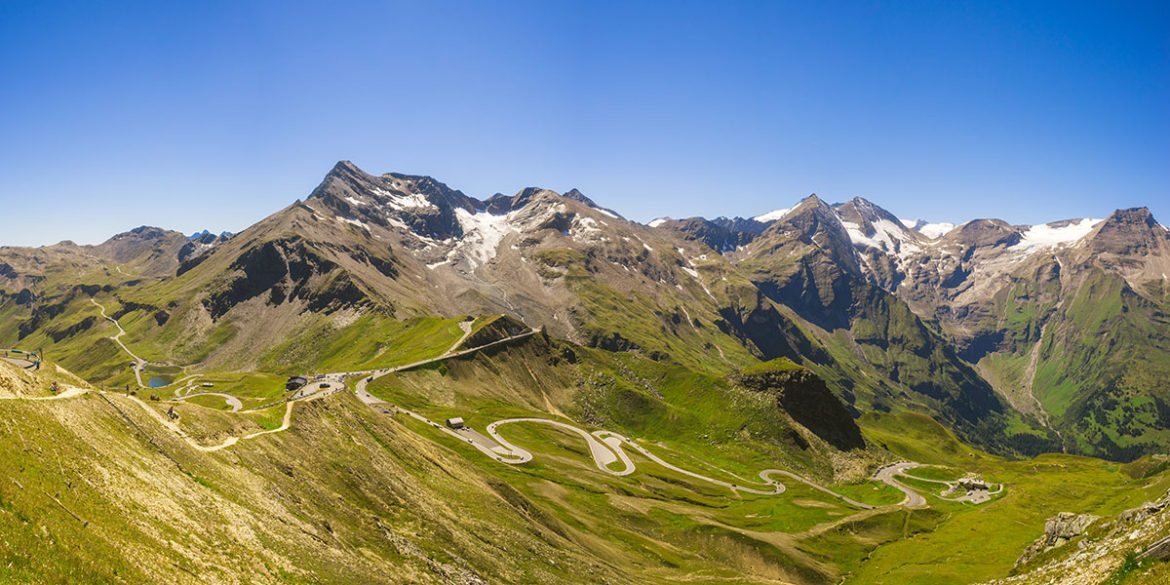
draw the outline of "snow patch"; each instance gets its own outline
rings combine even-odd
[[[859,245],[876,248],[901,257],[907,253],[921,250],[906,234],[904,228],[887,219],[879,219],[871,224],[875,233],[871,236],[867,236],[862,230],[861,225],[852,222],[842,221],[842,225],[845,227],[850,239],[855,245]]]
[[[616,219],[620,219],[620,216],[613,212],[607,209],[599,207],[593,208],[598,212],[609,217]]]
[[[335,217],[339,222],[347,224],[355,225],[363,229],[368,232],[370,231],[369,227],[364,223],[358,220],[341,217]]]
[[[657,218],[652,220],[647,224],[649,227],[656,228],[662,225],[671,219],[663,217],[664,218]]]
[[[1086,236],[1103,220],[1087,218],[1068,222],[1063,225],[1049,224],[1044,224],[1032,226],[1022,233],[1022,240],[1010,249],[1023,252],[1027,254],[1042,249],[1060,246],[1074,243]]]
[[[786,208],[782,209],[779,209],[751,218],[759,222],[765,223],[779,220],[786,216],[793,208]]]
[[[639,236],[635,235],[634,237],[640,242],[645,250],[649,252],[654,252],[654,249],[648,245],[645,241],[640,238]]]
[[[918,231],[925,236],[932,239],[938,239],[954,230],[957,226],[954,223],[940,222],[926,224],[919,228]]]
[[[411,193],[404,195],[400,195],[381,189],[377,189],[374,193],[386,199],[385,204],[392,208],[403,211],[419,209],[430,209],[435,207],[423,194]]]
[[[898,219],[906,227],[917,231],[921,234],[931,239],[937,239],[952,231],[957,227],[956,224],[945,222],[928,222],[924,220],[916,220]]]
[[[596,221],[592,218],[584,216],[578,216],[573,219],[569,235],[575,239],[583,239],[595,241],[608,239],[603,237],[603,232]]]
[[[485,212],[473,213],[461,208],[456,208],[455,213],[464,234],[456,246],[448,255],[448,260],[452,260],[454,254],[460,254],[466,259],[472,270],[487,263],[496,256],[500,243],[507,234],[515,231],[509,222],[511,214],[495,215]]]

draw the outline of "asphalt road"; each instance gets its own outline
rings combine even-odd
[[[900,505],[910,508],[923,508],[928,507],[926,499],[920,494],[911,488],[896,480],[896,476],[901,474],[910,469],[921,466],[921,464],[910,462],[899,462],[880,467],[874,474],[873,479],[887,484],[901,491],[905,494],[905,498]]]
[[[535,417],[503,419],[486,425],[486,436],[469,427],[453,429],[404,408],[393,407],[368,392],[367,385],[380,377],[471,353],[533,335],[535,330],[470,349],[458,350],[471,334],[471,322],[459,323],[464,335],[441,356],[390,368],[327,374],[302,388],[287,399],[282,424],[277,428],[229,438],[216,445],[202,445],[185,433],[178,424],[135,396],[127,396],[165,427],[176,433],[195,449],[205,452],[218,451],[257,437],[282,432],[291,427],[294,404],[322,398],[346,389],[346,378],[360,377],[354,385],[355,396],[363,403],[387,413],[400,412],[472,446],[494,460],[511,465],[520,465],[533,460],[532,453],[510,442],[499,433],[500,427],[515,424],[536,424],[552,426],[576,435],[585,441],[595,465],[600,470],[613,476],[628,476],[637,469],[626,450],[631,450],[662,467],[697,480],[740,492],[761,495],[774,495],[786,492],[786,487],[776,476],[800,482],[861,510],[875,508],[850,498],[788,470],[766,469],[759,473],[760,483],[745,485],[707,476],[672,464],[633,440],[611,431],[599,430],[591,433],[565,422]],[[900,490],[906,496],[899,505],[910,508],[927,508],[927,500],[915,490],[897,480],[898,475],[955,488],[958,483],[917,478],[905,472],[921,466],[912,462],[899,462],[880,467],[871,478]],[[140,375],[148,362],[132,352],[120,339],[127,333],[117,321],[107,315],[104,306],[91,298],[104,318],[115,324],[120,332],[111,338],[134,360],[134,370],[139,386],[145,388]],[[224,399],[235,413],[243,409],[242,401],[236,396],[218,392],[196,392],[197,383],[191,382],[176,391],[174,400],[179,401],[202,395],[216,396]],[[84,389],[70,387],[56,396],[23,398],[29,400],[56,400],[74,397],[86,393]],[[1002,484],[996,491],[956,498],[939,497],[943,499],[980,503],[1003,490]],[[199,375],[192,375],[179,380],[176,384],[193,380]]]
[[[499,430],[502,426],[521,423],[547,425],[562,429],[580,437],[586,442],[595,465],[600,470],[613,476],[628,476],[636,470],[636,465],[626,452],[628,448],[665,468],[697,480],[727,488],[734,491],[759,495],[775,495],[786,492],[786,486],[773,476],[782,476],[798,481],[860,509],[872,509],[873,506],[856,501],[808,479],[786,470],[768,469],[759,472],[760,484],[745,485],[710,477],[672,464],[636,442],[611,431],[599,430],[591,433],[565,422],[535,417],[506,419],[490,423],[486,428],[486,437],[467,427],[460,429],[452,429],[412,411],[399,407],[395,410],[470,444],[490,457],[505,464],[516,465],[527,463],[533,459],[533,454],[502,437]]]
[[[91,297],[90,301],[99,308],[102,317],[114,324],[120,332],[116,335],[108,338],[119,345],[134,361],[132,368],[139,388],[148,388],[143,382],[141,374],[147,365],[147,361],[133,353],[125,344],[121,339],[126,333],[125,331],[117,320],[108,316],[105,307]]]

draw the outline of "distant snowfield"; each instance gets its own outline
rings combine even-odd
[[[924,220],[906,219],[898,219],[904,226],[917,231],[921,234],[931,239],[937,239],[952,231],[957,227],[956,224],[945,222],[929,222]]]
[[[873,222],[874,234],[869,237],[863,232],[861,225],[846,221],[841,221],[847,232],[849,237],[853,244],[871,247],[883,250],[900,258],[909,254],[920,250],[906,231],[907,227],[898,225],[888,219],[880,219]]]
[[[791,211],[791,208],[787,208],[783,209],[779,209],[751,218],[762,223],[765,223],[781,219]]]
[[[671,219],[664,217],[662,218],[657,218],[650,221],[647,225],[650,227],[655,228],[660,226]]]
[[[1085,237],[1100,223],[1105,220],[1087,218],[1069,222],[1065,225],[1046,224],[1036,225],[1023,232],[1023,239],[1011,249],[1030,253],[1037,250],[1073,243]],[[1060,224],[1065,222],[1055,222]]]
[[[456,252],[460,252],[473,270],[485,264],[495,257],[500,243],[506,235],[514,230],[509,221],[511,214],[494,215],[485,211],[474,213],[469,212],[461,208],[456,208],[455,213],[458,221],[464,233],[464,237],[460,239],[456,247],[448,256],[448,260],[453,260]]]

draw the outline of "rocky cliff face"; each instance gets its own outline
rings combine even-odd
[[[782,367],[771,370],[743,372],[734,377],[735,383],[755,391],[770,393],[776,397],[777,404],[797,422],[821,439],[840,450],[864,449],[865,443],[860,430],[848,409],[828,388],[824,381],[808,370],[801,368]]]
[[[1027,564],[1037,556],[1050,550],[1064,545],[1073,539],[1081,536],[1100,517],[1090,514],[1078,514],[1063,512],[1046,521],[1043,535],[1027,548],[1016,563],[1017,567]]]
[[[221,285],[203,302],[212,318],[217,320],[236,306],[251,299],[263,296],[266,304],[274,306],[290,301],[306,301],[308,310],[328,313],[342,308],[358,306],[366,301],[366,295],[337,264],[323,257],[299,239],[290,239],[267,242],[249,250],[234,261]],[[376,266],[385,276],[394,277],[395,271],[392,263],[380,260]]]

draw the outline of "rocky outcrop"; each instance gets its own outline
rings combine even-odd
[[[847,408],[828,388],[823,380],[807,369],[781,366],[775,369],[760,371],[754,370],[740,373],[732,377],[736,384],[755,391],[774,394],[778,405],[796,421],[818,437],[840,450],[864,449],[865,443],[860,430]]]
[[[1027,548],[1016,563],[1016,567],[1024,565],[1043,553],[1063,545],[1069,541],[1084,534],[1087,528],[1100,518],[1090,514],[1077,514],[1065,512],[1061,513],[1047,520],[1043,535]]]
[[[460,349],[467,349],[479,347],[531,331],[529,327],[522,322],[510,316],[502,315],[470,334],[464,341]]]
[[[265,296],[267,305],[278,305],[287,301],[306,300],[308,310],[328,312],[365,302],[366,296],[356,285],[348,273],[298,238],[270,241],[249,249],[232,263],[228,279],[203,302],[211,316],[216,319],[223,316],[234,307],[253,298]]]
[[[51,328],[46,328],[47,335],[55,342],[59,342],[66,338],[74,336],[81,332],[91,329],[97,321],[96,316],[89,316],[68,327],[59,330]]]
[[[744,344],[755,349],[758,355],[766,360],[783,357],[796,360],[803,356],[820,363],[830,360],[829,356],[807,338],[793,322],[781,315],[773,305],[761,295],[757,295],[754,306],[746,307],[737,305],[721,308],[719,312],[720,318],[715,324],[720,330],[737,338]]]
[[[1125,579],[1125,583],[1161,583],[1165,581],[1150,579],[1151,574],[1142,572],[1141,566],[1148,566],[1147,561],[1165,559],[1170,555],[1170,492],[1159,499],[1121,513],[1110,522],[1099,524],[1088,522],[1088,526],[1082,526],[1090,516],[1065,513],[1048,521],[1044,537],[1032,544],[1017,563],[1012,576],[991,582],[997,585],[1031,585],[1035,584],[1084,585],[1119,582],[1116,578],[1125,567],[1138,568],[1138,572]],[[1058,547],[1072,538],[1078,539],[1076,546]],[[1036,559],[1045,551],[1051,551],[1047,559]],[[1079,536],[1069,536],[1079,531]],[[1051,541],[1053,546],[1045,547]]]
[[[1116,521],[1119,524],[1131,524],[1143,521],[1160,513],[1170,507],[1170,490],[1161,498],[1152,502],[1148,502],[1139,507],[1127,510],[1119,514]]]

